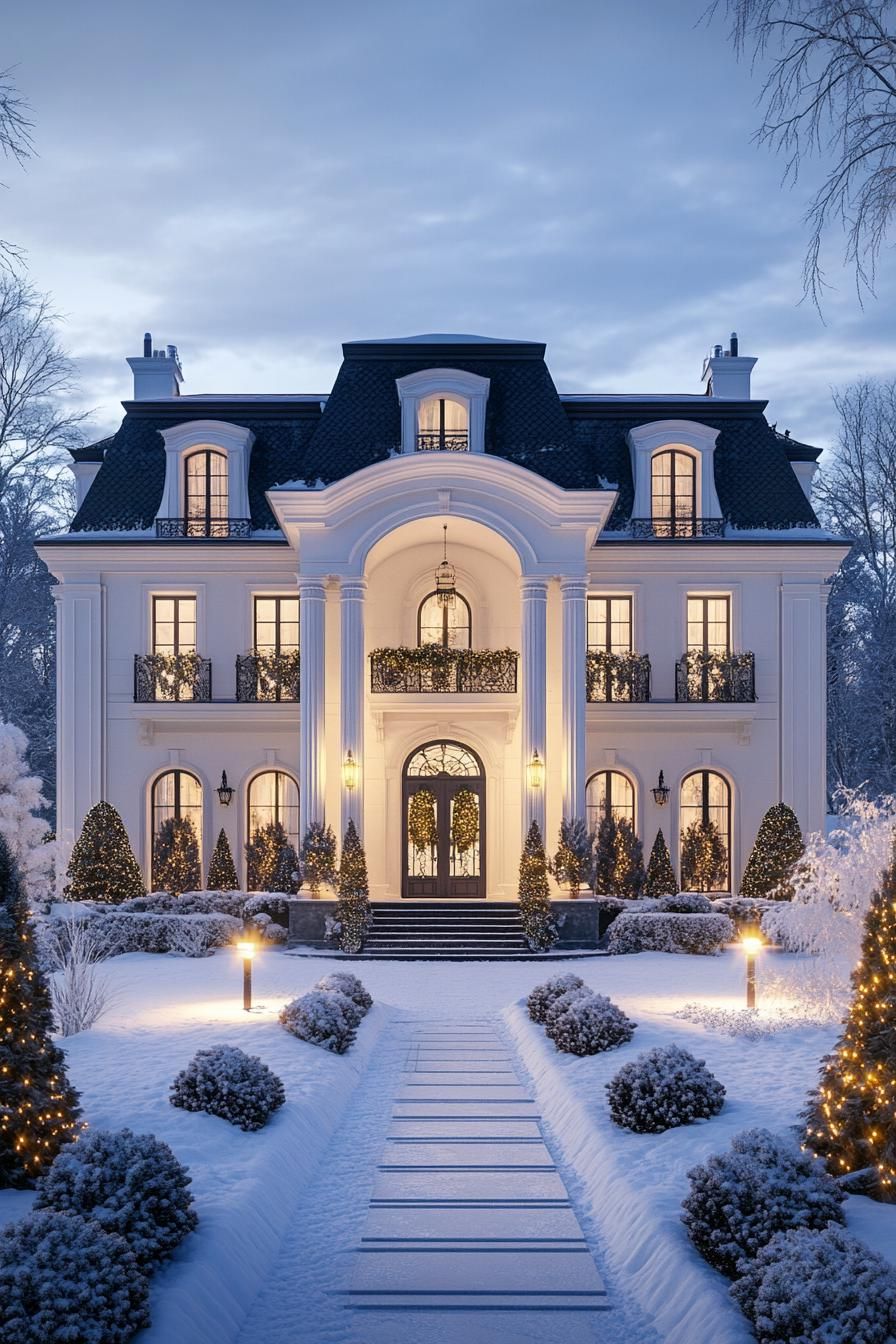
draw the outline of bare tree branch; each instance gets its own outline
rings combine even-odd
[[[12,68],[0,71],[0,157],[16,162],[22,168],[35,151],[31,133],[33,127],[28,104],[20,97],[12,77]],[[0,239],[0,267],[13,268],[22,263],[23,250],[13,243]]]

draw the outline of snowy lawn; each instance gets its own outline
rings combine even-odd
[[[727,1036],[673,1016],[687,1002],[737,1009],[743,1005],[744,965],[739,951],[708,958],[651,954],[565,962],[469,963],[352,962],[296,957],[275,949],[263,951],[254,964],[256,1010],[246,1015],[241,1009],[241,969],[230,951],[203,960],[132,953],[104,964],[118,1000],[96,1027],[63,1043],[90,1125],[155,1132],[190,1167],[200,1224],[153,1280],[149,1342],[235,1340],[273,1262],[299,1201],[342,1117],[394,1011],[457,1019],[492,1016],[502,1023],[536,1089],[547,1132],[600,1260],[608,1266],[613,1291],[636,1301],[666,1344],[728,1343],[752,1338],[743,1319],[727,1298],[727,1282],[705,1265],[687,1240],[678,1215],[689,1166],[726,1147],[732,1134],[756,1124],[779,1130],[795,1124],[824,1054],[838,1034],[834,1027],[798,1026],[758,1040]],[[633,1135],[614,1126],[608,1115],[603,1084],[625,1063],[652,1046],[674,1041],[704,1060],[728,1091],[723,1112],[713,1120],[655,1135]],[[262,1058],[284,1081],[288,1102],[259,1133],[244,1133],[219,1118],[177,1110],[167,1101],[170,1082],[198,1049],[220,1043],[233,1044]],[[526,1015],[522,1001],[534,985],[568,969],[619,1004],[638,1025],[631,1043],[604,1055],[582,1059],[561,1055]],[[281,1006],[336,968],[358,973],[376,1000],[351,1051],[341,1058],[296,1040],[276,1023]],[[848,1209],[849,1228],[896,1262],[896,1210],[853,1197]],[[26,1193],[1,1192],[0,1221],[22,1215],[31,1199]]]

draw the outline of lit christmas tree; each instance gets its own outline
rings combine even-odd
[[[617,822],[612,812],[607,811],[601,817],[598,827],[594,857],[593,888],[597,895],[615,895],[615,874],[618,828]]]
[[[79,838],[74,845],[67,872],[68,882],[63,893],[66,900],[82,900],[116,904],[146,894],[141,871],[130,845],[128,836],[120,816],[115,808],[107,802],[98,802],[87,812]]]
[[[272,884],[282,851],[289,842],[285,829],[280,822],[274,821],[257,828],[245,848],[247,868],[247,884],[249,890],[268,891],[273,890]]]
[[[207,889],[211,891],[227,891],[239,889],[239,883],[227,835],[222,827],[220,831],[208,870]]]
[[[873,1169],[877,1175],[872,1187],[862,1191],[883,1202],[896,1202],[896,965],[896,843],[890,866],[883,872],[866,917],[862,953],[852,977],[854,995],[844,1031],[832,1054],[824,1061],[817,1094],[812,1097],[807,1113],[806,1145],[823,1158],[832,1174],[839,1175]]]
[[[318,899],[321,883],[335,883],[337,879],[336,850],[336,839],[331,827],[314,822],[308,826],[302,843],[301,856],[301,868],[303,879],[310,889],[312,897]]]
[[[549,869],[559,884],[567,886],[571,895],[575,898],[581,886],[590,886],[594,867],[594,835],[588,831],[585,821],[579,818],[561,820],[557,848]]]
[[[681,874],[682,890],[703,893],[721,890],[727,875],[727,853],[720,833],[714,822],[694,821],[682,835],[681,860]]]
[[[780,803],[768,809],[762,821],[742,879],[741,893],[744,897],[789,900],[793,897],[792,875],[795,867],[802,856],[805,848],[798,820],[792,809],[785,804]]]
[[[642,845],[630,821],[624,818],[617,819],[610,811],[602,816],[598,829],[594,858],[594,891],[600,895],[611,895],[627,899],[635,899],[642,895],[645,881]]]
[[[49,989],[40,968],[31,936],[24,885],[5,839],[0,834],[0,1187],[30,1185],[51,1163],[62,1145],[77,1137],[79,1108],[77,1094],[67,1081],[64,1056],[51,1040],[53,1020]]]
[[[293,845],[287,842],[282,848],[278,857],[277,865],[272,876],[270,890],[274,892],[295,895],[298,891],[301,885],[299,873],[299,860]]]
[[[339,941],[340,948],[347,952],[357,952],[361,949],[368,922],[369,893],[366,857],[353,820],[349,820],[343,842],[339,876],[339,898],[335,916],[340,926]]]
[[[549,950],[558,939],[558,933],[551,906],[546,860],[542,836],[537,822],[533,821],[529,829],[520,862],[518,896],[523,931],[531,948],[539,950]]]
[[[187,891],[194,891],[200,888],[202,880],[197,836],[190,818],[167,818],[160,826],[155,838],[153,849],[153,884],[156,890],[168,892],[172,897],[178,897]]]
[[[651,852],[646,875],[644,894],[650,898],[660,898],[666,895],[674,895],[678,893],[678,887],[668,847],[661,829],[657,833]]]

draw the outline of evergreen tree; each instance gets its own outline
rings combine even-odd
[[[615,895],[615,875],[618,833],[618,824],[612,812],[608,811],[601,816],[598,828],[593,863],[593,888],[597,895]]]
[[[128,836],[120,816],[112,804],[102,801],[93,806],[85,817],[81,833],[73,848],[67,872],[68,881],[63,894],[66,900],[91,901],[115,904],[146,894],[141,871],[130,845]]]
[[[636,899],[642,896],[646,879],[643,861],[643,849],[641,840],[637,835],[631,822],[624,817],[617,822],[615,850],[615,867],[614,871],[615,891],[617,895],[626,899]]]
[[[593,856],[594,836],[587,829],[585,821],[579,818],[561,820],[557,850],[550,865],[550,870],[558,882],[567,886],[571,895],[575,897],[582,885],[590,886],[593,870]]]
[[[652,848],[647,870],[644,892],[645,896],[652,898],[660,898],[666,895],[674,895],[678,893],[678,887],[669,852],[662,830],[659,828]]]
[[[48,823],[37,814],[45,810],[48,804],[41,791],[41,782],[28,768],[28,740],[18,728],[0,720],[0,832],[6,840],[25,886],[27,895],[33,903],[49,898],[54,855],[54,850],[46,846],[50,834]]]
[[[191,820],[185,817],[177,818],[165,819],[155,837],[153,852],[153,884],[156,890],[168,892],[172,897],[178,897],[185,892],[199,890],[202,880],[197,836]]]
[[[537,950],[549,950],[558,939],[558,931],[552,912],[546,860],[542,836],[537,822],[533,821],[530,825],[520,863],[518,896],[522,926],[530,947]]]
[[[239,883],[227,835],[223,827],[220,831],[208,870],[207,889],[211,891],[230,891],[239,889]]]
[[[336,839],[332,829],[329,825],[325,827],[320,823],[312,822],[308,827],[302,843],[301,856],[301,868],[303,880],[307,882],[313,898],[318,898],[321,883],[335,883],[337,879],[336,850]]]
[[[274,821],[256,829],[246,846],[247,884],[249,890],[270,891],[282,850],[289,842],[284,828],[280,822]]]
[[[742,879],[741,895],[751,898],[768,898],[789,901],[793,896],[792,874],[805,849],[798,820],[792,808],[780,802],[768,809],[762,821]]]
[[[727,855],[725,846],[718,829],[712,820],[705,821],[694,821],[682,835],[681,860],[682,890],[703,893],[722,890],[727,874]]]
[[[280,851],[269,889],[273,892],[295,895],[301,886],[301,880],[299,876],[299,860],[293,845],[287,842]]]
[[[339,896],[335,917],[340,926],[339,943],[341,950],[354,953],[361,950],[368,922],[369,892],[365,852],[358,836],[354,821],[350,819],[344,836],[339,874]]]
[[[875,1168],[876,1184],[867,1192],[880,1201],[896,1202],[896,1054],[896,842],[889,867],[882,873],[865,921],[862,954],[852,978],[854,995],[843,1033],[832,1054],[823,1063],[818,1092],[811,1098],[807,1113],[806,1145],[825,1160],[832,1174],[839,1175]]]
[[[31,936],[24,885],[5,838],[0,836],[0,1066],[0,1187],[29,1185],[50,1166],[61,1146],[77,1136],[79,1108],[77,1094],[67,1081],[64,1054],[52,1041],[53,1017],[49,990]]]

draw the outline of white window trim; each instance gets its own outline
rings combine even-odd
[[[730,635],[731,654],[740,653],[744,649],[742,622],[743,603],[741,582],[728,582],[716,585],[702,585],[682,582],[678,583],[679,593],[680,630],[682,635],[681,644],[683,652],[687,650],[687,606],[689,597],[701,598],[706,597],[727,597],[729,601]]]
[[[206,611],[206,585],[202,583],[187,586],[182,584],[177,586],[145,582],[142,585],[144,620],[144,649],[147,654],[153,653],[153,598],[158,597],[183,597],[196,599],[196,639],[197,653],[202,657],[207,646]]]
[[[632,516],[638,518],[652,518],[652,458],[658,452],[681,447],[689,451],[697,460],[696,481],[696,516],[702,518],[722,518],[722,513],[716,489],[714,471],[714,452],[719,431],[699,423],[683,420],[664,420],[632,428],[627,435],[631,454],[635,493]]]
[[[182,518],[185,513],[184,482],[184,460],[193,450],[204,448],[225,453],[228,464],[228,517],[249,519],[248,478],[250,453],[255,439],[254,433],[246,427],[213,420],[193,420],[161,431],[166,453],[166,470],[165,483],[157,519]]]
[[[401,441],[403,454],[416,453],[418,410],[419,404],[428,397],[441,395],[455,399],[464,404],[467,410],[469,452],[484,453],[485,413],[490,384],[489,379],[462,370],[439,368],[423,370],[395,380],[401,407]]]

